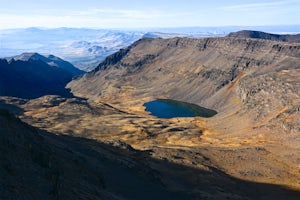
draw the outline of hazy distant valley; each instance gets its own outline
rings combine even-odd
[[[118,51],[119,49],[129,45],[136,40],[142,37],[143,32],[119,31],[110,30],[76,29],[67,28],[49,29],[29,28],[27,29],[23,29],[7,30],[1,31],[0,38],[1,44],[0,48],[1,56],[4,57],[12,56],[26,52],[37,52],[43,54],[53,54],[72,62],[78,68],[89,71],[99,64],[104,58],[114,52]]]
[[[78,68],[82,70],[89,71],[93,69],[109,55],[116,52],[120,49],[128,46],[137,40],[144,37],[151,38],[155,38],[159,37],[163,38],[182,37],[198,38],[207,37],[213,37],[224,36],[232,32],[243,29],[250,29],[263,30],[275,33],[283,32],[286,33],[294,33],[290,31],[300,31],[300,26],[291,26],[247,27],[231,27],[210,27],[178,28],[163,28],[141,29],[124,30],[102,29],[72,28],[58,28],[54,29],[36,28],[16,29],[0,30],[0,58],[13,56],[27,52],[36,52],[45,55],[52,54],[70,62]]]
[[[121,31],[65,29],[42,30],[34,28],[1,33],[1,44],[0,51],[4,52],[0,61],[0,161],[0,198],[6,199],[23,197],[29,199],[233,199],[300,199],[300,189],[300,35],[282,35],[251,31],[241,31],[229,34],[238,27],[232,27],[225,30],[216,29],[202,32],[198,29],[185,30],[137,31]],[[187,117],[159,118],[146,111],[146,104],[157,99],[171,99],[205,107],[214,113],[208,117]],[[24,44],[13,40],[22,35]],[[84,70],[93,70],[87,73],[76,68]],[[30,51],[41,53],[22,53]]]

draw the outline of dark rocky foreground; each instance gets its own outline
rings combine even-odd
[[[35,128],[22,122],[1,108],[0,113],[0,157],[1,161],[0,168],[0,199],[7,199],[268,199],[272,198],[281,199],[295,199],[299,198],[299,193],[284,189],[279,186],[248,182],[233,178],[210,166],[209,160],[200,154],[196,155],[192,152],[181,151],[181,155],[188,154],[194,155],[197,161],[201,161],[206,168],[201,170],[184,166],[167,161],[151,158],[151,151],[138,151],[119,141],[100,143],[89,139],[55,135]],[[171,149],[166,152],[173,154]]]

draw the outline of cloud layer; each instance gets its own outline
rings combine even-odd
[[[49,1],[46,3],[38,3],[33,0],[15,0],[13,5],[7,1],[0,0],[1,5],[0,10],[0,29],[24,27],[82,27],[107,28],[133,28],[195,26],[215,26],[238,25],[250,26],[265,25],[278,25],[299,24],[300,14],[300,0],[260,0],[236,0],[234,3],[221,0],[209,1],[198,1],[194,0],[186,1],[181,0],[165,1],[158,0],[146,1],[139,1],[135,0],[121,1],[114,0],[104,1],[88,0],[90,1],[68,0],[63,1],[55,0]]]

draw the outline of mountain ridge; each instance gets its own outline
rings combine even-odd
[[[0,30],[0,39],[2,44],[1,49],[1,56],[7,57],[25,52],[39,52],[43,54],[54,54],[70,62],[77,67],[86,71],[90,71],[94,68],[109,55],[118,51],[119,49],[124,48],[144,36],[157,37],[172,37],[176,36],[195,37],[199,38],[204,37],[209,37],[224,36],[230,32],[248,29],[270,32],[274,33],[283,32],[289,33],[292,32],[300,32],[300,25],[291,25],[289,26],[255,26],[257,27],[237,26],[209,27],[189,27],[167,28],[132,29],[121,29],[117,30],[105,29],[73,28],[37,28],[35,27],[22,29]]]
[[[51,66],[63,69],[72,74],[72,76],[76,76],[85,73],[85,72],[75,67],[70,63],[60,58],[53,55],[48,55],[44,56],[38,53],[34,52],[31,53],[27,52],[19,55],[5,58],[8,62],[11,62],[11,60],[15,60],[25,61],[36,60],[40,60],[46,63]]]
[[[52,55],[45,57],[37,53],[26,53],[10,58],[2,59],[0,63],[0,95],[8,96],[12,96],[26,98],[35,98],[39,97],[43,95],[51,94],[55,94],[71,96],[68,89],[65,89],[65,85],[75,76],[83,74],[83,71],[79,70],[69,63],[59,58]]]
[[[244,38],[263,39],[276,41],[289,42],[295,42],[299,43],[300,41],[300,34],[273,34],[260,31],[245,30],[241,30],[243,31],[234,32],[227,35],[227,37]]]
[[[164,40],[162,39],[142,39],[125,49],[123,49],[116,53],[110,56],[95,69],[92,73],[83,76],[89,77],[101,70],[105,71],[105,70],[114,66],[117,68],[136,70],[136,68],[144,68],[151,60],[155,61],[163,55],[160,54],[172,50],[169,48],[179,49],[190,48],[197,54],[201,54],[204,52],[210,51],[214,48],[218,49],[215,56],[221,56],[229,62],[226,67],[228,71],[222,70],[222,61],[217,61],[216,59],[217,66],[214,66],[216,72],[204,70],[206,69],[198,65],[200,72],[204,78],[208,79],[218,71],[227,76],[226,80],[219,80],[217,88],[222,87],[237,77],[239,73],[247,69],[252,66],[269,65],[273,62],[272,59],[279,53],[283,55],[288,54],[297,57],[299,56],[299,45],[280,43],[275,42],[270,43],[259,40],[242,38],[233,39],[224,37],[226,38],[210,38],[200,39],[176,38]],[[247,54],[251,54],[255,49],[259,49],[261,48],[267,48],[268,53],[271,53],[270,58],[261,56],[261,54],[258,58],[248,57],[247,59]],[[191,55],[192,58],[201,65],[205,66],[205,62],[211,63],[211,61],[200,62],[205,58],[198,59]],[[135,47],[141,56],[136,56],[128,55]],[[265,70],[275,70],[275,68],[279,69],[283,66],[279,63],[272,68],[266,66]],[[148,53],[143,53],[139,50],[145,47],[146,45],[150,46]],[[245,53],[240,53],[238,48],[242,48]],[[157,49],[151,49],[151,45],[156,45]],[[238,45],[234,49],[230,49],[234,44]],[[259,73],[262,69],[257,68],[256,73]],[[198,63],[192,63],[192,65],[196,65]],[[243,56],[245,57],[237,57],[240,55]],[[163,45],[159,45],[160,41]],[[72,83],[75,83],[78,78]],[[233,55],[236,53],[239,55]]]
[[[299,112],[293,112],[290,116],[291,123],[283,118],[289,116],[287,109],[295,110],[300,100],[300,90],[298,86],[296,77],[300,72],[300,44],[249,38],[242,38],[223,37],[215,38],[193,39],[189,38],[155,39],[141,39],[129,47],[118,52],[109,57],[93,71],[77,79],[72,80],[67,86],[75,95],[108,101],[119,106],[123,104],[122,99],[132,103],[132,107],[140,105],[143,111],[142,104],[148,101],[161,98],[168,98],[197,104],[218,111],[217,115],[209,120],[214,129],[222,132],[226,130],[238,134],[242,129],[257,130],[270,129],[276,132],[277,136],[286,131],[285,127],[295,136],[300,127],[300,122],[294,117],[299,116]],[[288,135],[286,142],[295,144]],[[131,110],[130,106],[123,109]]]

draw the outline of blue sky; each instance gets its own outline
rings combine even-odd
[[[220,0],[155,0],[148,1],[136,0],[37,0],[0,0],[0,29],[27,27],[82,27],[105,28],[138,28],[161,27],[179,27],[202,26],[227,26],[231,25],[244,26],[277,25],[283,25],[300,24],[300,0],[234,0],[230,1]]]

